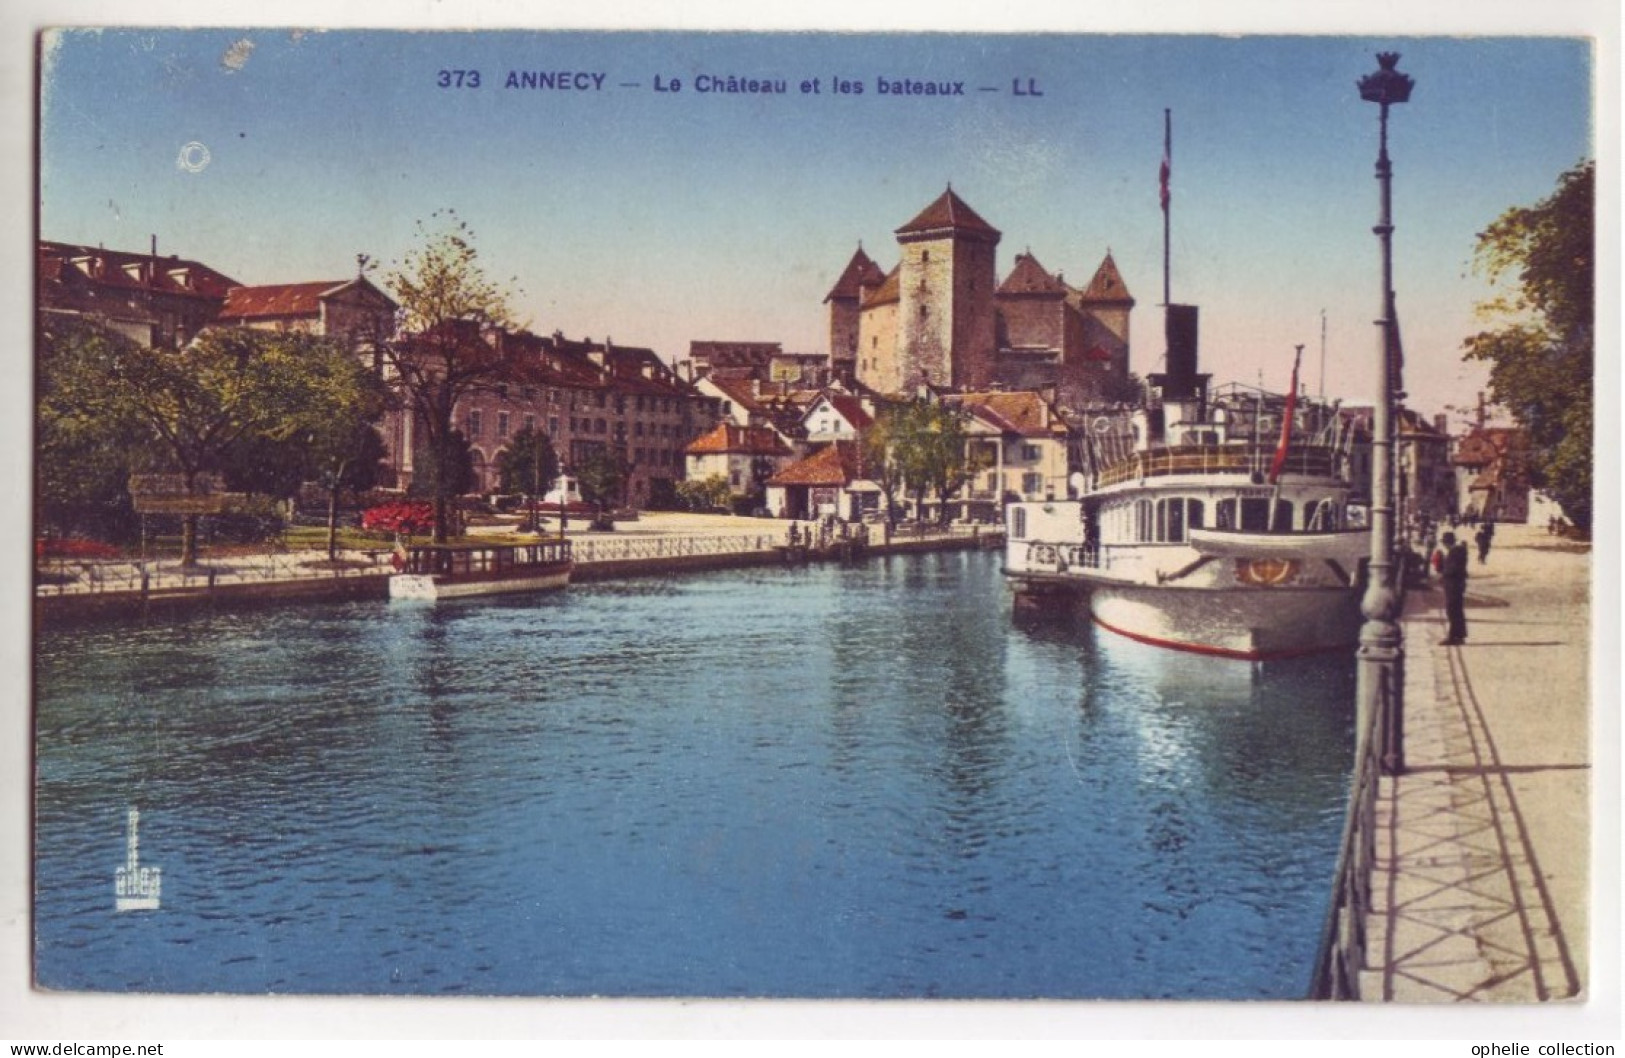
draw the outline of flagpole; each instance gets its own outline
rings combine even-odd
[[[1165,308],[1172,304],[1171,298],[1170,201],[1171,197],[1169,184],[1171,175],[1171,109],[1165,107],[1165,147],[1160,176],[1162,210],[1164,214],[1163,251],[1163,304]]]

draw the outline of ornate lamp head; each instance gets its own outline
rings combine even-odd
[[[1398,71],[1395,67],[1400,57],[1398,53],[1384,52],[1378,54],[1379,70],[1362,78],[1357,84],[1363,100],[1386,105],[1408,102],[1414,82],[1411,77]]]

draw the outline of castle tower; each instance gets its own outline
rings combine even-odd
[[[1098,366],[1102,363],[1109,364],[1109,373],[1120,381],[1129,375],[1130,316],[1136,302],[1128,290],[1109,250],[1088,286],[1077,294],[1076,304],[1086,318],[1083,347],[1084,355]]]
[[[849,381],[856,377],[860,310],[865,294],[884,283],[885,274],[864,251],[860,245],[824,300],[829,307],[829,349],[831,370],[834,377]]]
[[[878,372],[881,377],[897,377],[901,384],[891,391],[910,387],[923,380],[939,386],[975,389],[985,388],[993,381],[996,343],[995,291],[996,287],[995,252],[1001,233],[980,217],[953,192],[951,187],[916,217],[895,232],[902,254],[898,278],[898,315],[899,337],[895,368]]]

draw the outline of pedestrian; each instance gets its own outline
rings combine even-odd
[[[1467,638],[1467,628],[1464,607],[1465,592],[1468,575],[1468,551],[1465,543],[1457,541],[1454,533],[1446,532],[1442,538],[1441,579],[1444,591],[1447,622],[1447,636],[1440,645],[1454,646],[1463,644]]]
[[[1483,565],[1487,561],[1487,557],[1490,551],[1493,538],[1493,531],[1490,523],[1485,523],[1476,532],[1475,539],[1479,564]]]

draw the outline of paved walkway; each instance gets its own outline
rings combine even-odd
[[[1590,548],[1553,538],[1540,527],[1501,526],[1486,564],[1472,560],[1467,598],[1468,642],[1460,647],[1444,647],[1443,600],[1439,589],[1411,593],[1405,618],[1406,772],[1382,786],[1369,972],[1361,990],[1369,999],[1399,1002],[1537,1002],[1581,997],[1587,981],[1590,820]]]

